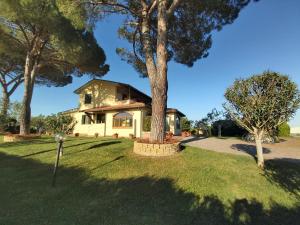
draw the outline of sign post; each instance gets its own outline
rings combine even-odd
[[[58,145],[57,144],[58,148],[57,146],[57,152],[56,159],[54,167],[52,183],[52,187],[55,187],[56,177],[57,171],[58,169],[60,156],[64,155],[63,154],[63,143],[65,139],[64,135],[62,134],[57,134],[55,137],[55,139]]]

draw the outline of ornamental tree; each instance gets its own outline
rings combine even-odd
[[[93,76],[103,76],[108,70],[108,66],[104,64],[106,59],[103,49],[97,44],[92,31],[89,27],[90,16],[84,7],[80,7],[71,0],[1,0],[0,5],[0,39],[7,39],[19,46],[25,51],[23,76],[24,80],[24,92],[20,122],[20,134],[26,134],[30,133],[31,101],[35,82],[38,82],[48,85],[63,86],[72,82],[72,75],[81,76],[84,74],[89,74]]]
[[[249,78],[236,80],[233,85],[226,90],[225,97],[228,101],[223,105],[228,113],[237,124],[246,129],[249,133],[254,135],[256,144],[257,154],[257,163],[260,168],[264,168],[264,162],[262,146],[262,139],[265,134],[272,134],[280,124],[286,122],[294,115],[300,104],[300,94],[296,84],[293,82],[286,76],[275,72],[267,71],[260,75],[255,75]]]
[[[100,13],[107,12],[112,12],[119,13],[127,16],[119,30],[119,36],[125,39],[132,45],[132,49],[128,50],[123,48],[118,48],[117,52],[124,60],[130,64],[144,77],[148,77],[150,82],[152,99],[152,114],[150,142],[163,142],[165,127],[165,116],[167,104],[167,100],[168,82],[167,78],[168,68],[168,62],[172,60],[178,63],[192,67],[194,62],[200,59],[208,56],[208,50],[212,44],[211,33],[215,30],[220,30],[224,25],[232,23],[238,16],[241,9],[248,4],[250,0],[226,0],[216,1],[206,0],[202,1],[196,0],[129,0],[125,1],[121,0],[80,0],[90,6],[94,6],[94,9]]]

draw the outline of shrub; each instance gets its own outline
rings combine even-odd
[[[191,129],[191,121],[189,121],[186,117],[182,117],[180,120],[181,130],[184,131],[190,131]]]
[[[284,123],[280,125],[277,129],[278,130],[277,133],[279,137],[289,137],[290,135],[290,126],[286,123]]]
[[[148,132],[151,130],[151,116],[146,116],[144,117],[143,126],[143,131]]]
[[[56,115],[54,114],[51,115],[46,117],[45,120],[46,128],[48,132],[57,133],[70,133],[73,129],[76,123],[73,118],[72,116],[59,114]]]

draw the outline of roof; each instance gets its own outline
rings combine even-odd
[[[185,114],[184,114],[178,110],[174,108],[167,108],[166,113],[175,113],[181,116],[181,117],[185,117]]]
[[[130,88],[147,98],[151,101],[152,99],[151,97],[141,91],[130,85],[125,83],[118,82],[106,80],[100,79],[93,79],[91,80],[75,90],[74,93],[79,94],[81,90],[90,85],[92,82],[97,81],[101,81],[112,84],[124,86]]]
[[[136,102],[137,103],[126,104],[110,106],[106,106],[91,108],[82,110],[79,112],[85,112],[87,113],[96,112],[110,111],[114,110],[127,109],[144,108],[148,106],[144,103]]]
[[[76,112],[80,109],[76,108],[73,108],[73,109],[66,110],[58,113],[59,114],[67,114],[71,113]]]

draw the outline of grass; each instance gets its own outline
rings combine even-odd
[[[257,224],[265,225],[276,224],[280,225],[295,224],[300,220],[300,164],[296,164],[273,161],[268,163],[267,169],[264,173],[258,169],[253,159],[249,157],[224,154],[188,147],[176,156],[161,158],[146,158],[132,154],[132,142],[126,139],[94,138],[70,138],[65,142],[64,155],[61,160],[55,189],[51,186],[52,172],[55,159],[56,145],[51,138],[44,138],[38,140],[16,143],[0,143],[0,225],[44,225],[48,224],[63,225],[81,224],[86,225],[98,224],[117,225],[145,225],[226,224]]]

